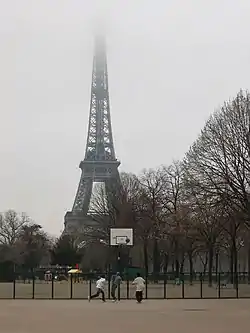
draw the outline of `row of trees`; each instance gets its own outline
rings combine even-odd
[[[99,227],[87,232],[89,239],[105,239],[108,243],[108,231],[111,226],[133,227],[136,245],[130,254],[134,262],[139,255],[135,253],[135,248],[142,253],[143,263],[139,258],[139,264],[143,265],[147,271],[151,270],[156,273],[160,271],[174,270],[177,275],[183,270],[188,269],[192,275],[196,269],[207,271],[211,283],[213,270],[217,271],[221,269],[236,273],[241,269],[250,271],[250,239],[249,235],[250,217],[250,198],[249,194],[250,174],[250,95],[241,91],[234,100],[226,103],[210,117],[200,134],[182,161],[175,161],[169,166],[164,166],[154,170],[145,170],[138,176],[131,174],[121,174],[122,186],[113,198],[102,190],[96,195],[93,205],[93,218],[99,222]]]
[[[0,260],[10,260],[25,266],[35,266],[45,262],[60,264],[73,264],[81,261],[84,269],[98,268],[103,269],[115,260],[117,253],[109,247],[109,231],[111,227],[131,227],[134,231],[134,247],[122,250],[125,257],[129,257],[133,265],[144,267],[147,272],[173,271],[178,275],[188,269],[192,280],[192,274],[197,270],[207,272],[211,283],[213,271],[225,270],[235,273],[239,270],[250,270],[250,239],[249,235],[250,217],[249,203],[250,159],[250,94],[241,91],[235,99],[226,103],[210,117],[197,139],[187,153],[182,161],[175,161],[169,166],[163,166],[156,169],[145,170],[139,175],[121,173],[121,186],[115,191],[106,192],[101,186],[92,199],[92,218],[96,222],[94,227],[83,230],[75,235],[61,237],[57,240],[51,239],[38,225],[34,224],[24,215],[18,217],[12,210],[0,216]]]
[[[41,226],[35,223],[25,214],[19,214],[13,210],[9,210],[4,213],[0,214],[0,279],[4,280],[10,278],[15,270],[17,275],[19,273],[24,276],[28,272],[40,266],[57,265],[75,265],[81,261],[81,252],[77,246],[73,238],[68,236],[64,236],[57,239],[52,238],[49,234],[45,232]]]

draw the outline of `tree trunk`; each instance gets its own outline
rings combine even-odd
[[[213,262],[214,253],[213,250],[213,245],[210,244],[209,247],[209,251],[208,266],[208,277],[209,287],[213,286],[212,285],[212,278]]]
[[[184,270],[185,257],[183,253],[182,255],[180,267],[180,274],[183,274]]]
[[[193,267],[193,255],[192,251],[189,251],[188,253],[189,267],[190,281],[190,285],[194,284],[193,283],[193,270],[194,272]]]
[[[233,284],[234,282],[234,277],[233,279],[234,273],[234,255],[233,246],[231,246],[230,251],[230,283]]]
[[[175,270],[175,261],[172,257],[172,274],[174,274]]]
[[[248,259],[247,257],[248,265],[248,284],[250,284],[250,242],[248,245]]]
[[[201,262],[203,263],[203,275],[204,277],[207,271],[208,256],[208,252],[206,252],[205,257],[205,262]]]
[[[218,276],[219,262],[219,254],[220,253],[216,252],[215,257],[215,262],[216,276],[216,282],[218,282]]]
[[[148,244],[147,239],[144,239],[143,243],[143,247],[144,261],[145,275],[148,276]]]
[[[168,270],[169,258],[169,254],[168,253],[164,253],[164,264],[163,271],[164,269],[164,274],[167,274]]]
[[[153,250],[153,273],[156,275],[158,275],[160,271],[160,261],[159,259],[160,255],[159,257],[158,243],[156,239],[154,239]]]
[[[180,269],[179,254],[179,246],[178,239],[176,239],[175,242],[175,278],[179,278],[180,273]]]
[[[236,288],[238,284],[238,255],[237,250],[236,241],[234,238],[233,243],[233,250],[234,266],[234,287]]]

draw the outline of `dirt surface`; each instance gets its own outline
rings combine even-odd
[[[68,300],[0,300],[0,320],[2,333],[40,333],[42,332],[65,333],[78,331],[95,333],[99,332],[106,333],[123,333],[134,332],[138,333],[157,332],[176,332],[195,333],[193,332],[209,333],[213,332],[220,333],[234,333],[240,330],[248,332],[250,324],[250,300],[150,300],[144,301],[141,305],[132,300],[126,300],[116,303],[109,301],[103,303],[99,300],[92,301]]]

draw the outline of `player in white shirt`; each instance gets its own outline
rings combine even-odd
[[[141,302],[143,298],[143,293],[145,286],[145,281],[140,275],[140,273],[137,273],[137,278],[136,276],[135,280],[131,283],[136,286],[136,299],[138,303],[142,303]]]
[[[92,295],[88,296],[89,303],[90,301],[90,300],[97,297],[101,294],[102,296],[102,301],[105,302],[105,291],[104,293],[106,281],[104,274],[103,276],[102,274],[101,278],[99,278],[96,282],[96,288],[97,290],[95,294],[91,296]]]

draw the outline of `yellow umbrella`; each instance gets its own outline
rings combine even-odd
[[[82,273],[82,271],[77,269],[72,269],[68,271],[68,274],[77,274]]]

